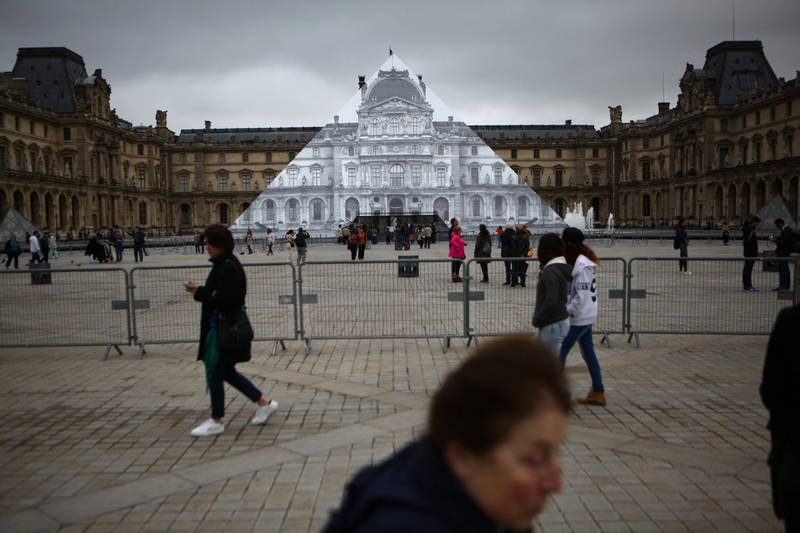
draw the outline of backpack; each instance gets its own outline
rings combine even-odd
[[[349,238],[348,245],[352,247],[358,247],[358,236],[357,232],[353,231],[350,236]]]
[[[484,256],[489,256],[491,253],[491,237],[484,242],[482,249],[482,254],[484,254]]]

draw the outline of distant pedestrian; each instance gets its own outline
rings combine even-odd
[[[526,287],[526,274],[528,266],[527,259],[530,248],[530,241],[522,225],[517,224],[512,239],[514,257],[518,259],[517,261],[512,261],[511,287],[515,287],[518,285],[522,287]]]
[[[762,220],[756,216],[752,216],[749,220],[743,227],[743,254],[745,258],[757,258],[759,254],[758,249],[757,235],[755,231]],[[754,260],[745,260],[743,271],[743,290],[746,292],[759,292],[752,284],[752,273],[755,262]]]
[[[41,254],[40,262],[45,263],[49,263],[49,253],[50,233],[49,231],[45,231],[42,236],[39,237],[39,242]]]
[[[192,430],[190,434],[196,438],[221,434],[224,430],[223,418],[225,409],[224,382],[230,384],[258,406],[251,421],[251,425],[263,425],[279,405],[262,394],[249,380],[236,371],[235,364],[251,360],[251,342],[239,348],[225,349],[212,343],[218,342],[217,331],[221,320],[232,321],[244,306],[247,289],[245,270],[233,253],[235,242],[229,230],[220,224],[210,225],[206,230],[208,252],[213,266],[204,285],[199,286],[191,282],[186,282],[186,291],[191,293],[196,301],[202,303],[200,333],[200,342],[197,359],[203,360],[206,366],[206,384],[211,397],[211,418]]]
[[[56,259],[58,258],[58,248],[57,239],[55,235],[51,234],[49,236],[49,257]]]
[[[8,270],[13,259],[15,269],[19,269],[19,257],[21,254],[22,250],[18,241],[17,240],[16,235],[12,234],[9,239],[5,244],[4,251],[7,257],[6,266]]]
[[[455,260],[451,264],[451,278],[452,282],[457,283],[464,281],[460,276],[460,270],[462,262],[465,258],[465,242],[462,237],[462,231],[461,227],[456,225],[450,229],[450,236],[449,257]]]
[[[201,252],[200,244],[201,236],[199,230],[195,230],[195,234],[193,239],[193,243],[195,250],[195,254],[200,254]]]
[[[133,234],[133,248],[135,263],[143,262],[143,257],[144,235],[141,228],[137,227],[135,232]]]
[[[723,245],[728,246],[729,244],[730,236],[729,229],[727,224],[723,224],[722,229],[722,235]]]
[[[358,235],[356,229],[354,228],[348,232],[349,234],[347,245],[347,249],[351,252],[351,260],[355,261],[357,256],[359,245]]]
[[[38,231],[34,231],[33,235],[29,239],[29,250],[31,254],[31,259],[29,264],[35,264],[40,262],[40,257],[39,255],[41,250]]]
[[[791,253],[794,252],[794,246],[795,240],[794,233],[788,225],[781,218],[777,218],[774,222],[775,226],[781,231],[777,238],[770,236],[769,241],[776,243],[776,248],[772,255],[781,258],[789,258]],[[779,270],[779,286],[772,291],[789,290],[791,283],[789,261],[779,261],[777,266]]]
[[[590,405],[605,405],[606,401],[600,366],[596,356],[592,336],[592,326],[596,322],[598,311],[598,294],[596,278],[596,268],[600,261],[589,247],[583,244],[584,236],[579,229],[570,227],[563,231],[564,256],[568,264],[572,266],[572,280],[569,287],[567,306],[570,322],[569,330],[561,345],[559,359],[563,369],[567,357],[574,344],[578,343],[582,357],[590,373],[592,385],[587,397],[577,399],[578,403]]]
[[[274,255],[273,250],[273,246],[275,241],[275,237],[271,229],[267,229],[266,243],[267,243],[268,248],[267,255]]]
[[[690,243],[686,229],[687,222],[685,218],[681,218],[675,228],[676,234],[674,244],[680,251],[680,257],[688,257],[688,252],[687,248]],[[688,271],[688,260],[679,260],[679,272],[686,275],[691,275],[692,271]]]
[[[492,238],[485,224],[481,224],[479,227],[479,231],[476,240],[473,255],[478,261],[482,274],[481,283],[489,283],[488,268],[489,261],[479,259],[486,259],[491,258]]]
[[[507,222],[505,229],[500,237],[501,257],[506,258],[511,258],[516,257],[513,242],[513,237],[515,233],[512,222]],[[504,261],[505,275],[505,281],[502,285],[509,285],[511,284],[513,261]]]
[[[253,252],[252,248],[253,240],[253,235],[251,230],[248,230],[245,237],[245,244],[247,248],[247,252],[248,254],[252,254]],[[243,251],[240,255],[244,255]]]
[[[559,357],[562,342],[568,332],[570,324],[567,303],[569,286],[572,281],[572,268],[567,264],[563,254],[563,244],[561,239],[556,233],[549,233],[542,236],[539,240],[537,255],[542,270],[537,284],[535,304],[532,325],[539,330],[538,335],[543,343],[547,345],[554,357]]]
[[[123,257],[124,249],[124,238],[121,231],[117,230],[115,233],[116,243],[116,261],[121,262]]]
[[[294,230],[289,229],[286,234],[285,239],[284,248],[287,253],[288,258],[288,262],[292,263],[293,251],[295,247],[295,234]]]
[[[366,235],[363,229],[360,226],[356,231],[357,240],[358,246],[358,260],[364,260],[365,249],[367,240],[366,239]]]
[[[294,243],[296,247],[298,255],[297,260],[298,267],[301,263],[306,261],[307,251],[307,245],[308,247],[307,239],[310,239],[310,234],[301,227],[300,227],[295,235],[295,239]]]
[[[800,446],[800,396],[797,392],[797,385],[800,380],[800,359],[797,355],[800,344],[800,305],[783,309],[777,318],[768,343],[759,392],[763,403],[769,413],[767,427],[771,436],[771,447],[767,461],[771,476],[773,510],[778,519],[783,519],[786,533],[800,532]]]

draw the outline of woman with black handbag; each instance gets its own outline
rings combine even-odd
[[[242,339],[236,339],[236,334],[243,326],[250,328],[244,309],[246,290],[246,279],[244,270],[233,252],[235,245],[233,237],[229,230],[221,225],[215,224],[208,227],[205,232],[207,250],[213,266],[204,286],[199,286],[191,282],[185,282],[186,290],[194,295],[195,300],[202,303],[200,345],[197,359],[205,361],[207,389],[210,393],[212,411],[210,419],[191,431],[192,436],[198,437],[218,435],[224,431],[224,381],[258,404],[252,425],[263,425],[277,408],[278,404],[264,396],[249,380],[236,371],[235,363],[250,361],[252,332]],[[220,343],[221,338],[235,346],[227,346],[224,342]]]

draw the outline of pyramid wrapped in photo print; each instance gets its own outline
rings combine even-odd
[[[361,222],[382,228],[404,222],[447,223],[456,217],[465,231],[476,231],[481,223],[493,228],[509,222],[526,225],[531,229],[565,227],[564,222],[516,173],[433,93],[422,81],[393,54],[373,76],[360,82],[360,89],[287,166],[231,226],[232,231],[286,230],[300,226],[319,235],[333,234],[340,225]]]

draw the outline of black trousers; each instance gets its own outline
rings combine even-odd
[[[743,271],[743,288],[748,289],[752,287],[752,272],[754,267],[755,261],[745,261]]]

